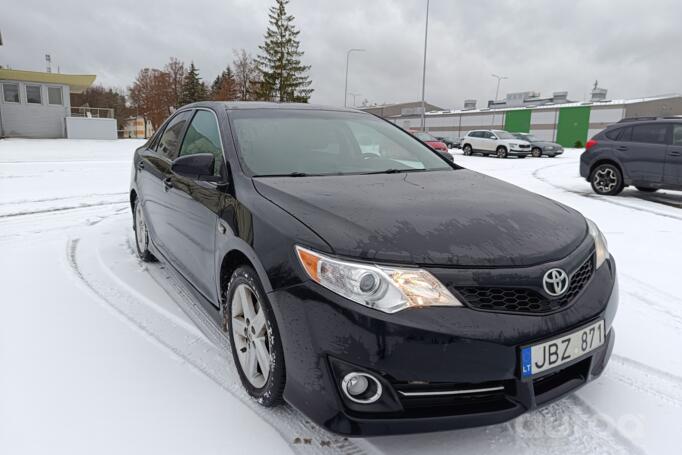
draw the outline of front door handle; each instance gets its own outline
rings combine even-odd
[[[163,180],[164,189],[166,192],[170,190],[173,186],[173,184],[170,176],[167,178]]]
[[[669,155],[675,157],[679,157],[681,155],[680,152],[674,151],[673,151],[669,153]]]
[[[628,147],[626,146],[619,146],[618,145],[617,150],[622,151],[627,151],[628,149]]]

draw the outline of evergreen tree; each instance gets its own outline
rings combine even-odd
[[[207,86],[201,81],[198,70],[192,62],[185,76],[182,87],[182,96],[180,104],[183,105],[199,101],[207,100]]]
[[[211,99],[217,101],[227,101],[237,99],[237,82],[234,73],[229,65],[219,76],[218,74],[211,87]]]
[[[302,64],[301,59],[304,53],[298,49],[300,44],[297,38],[300,32],[295,27],[293,23],[294,17],[286,12],[286,6],[290,0],[275,0],[275,5],[270,8],[269,17],[270,25],[266,31],[264,44],[259,47],[261,53],[256,60],[261,79],[258,89],[258,98],[265,100],[271,100],[283,102],[308,102],[313,89],[309,88],[311,84],[307,74],[310,67]]]

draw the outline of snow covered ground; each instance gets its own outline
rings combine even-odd
[[[323,431],[287,405],[276,410],[263,410],[242,392],[224,337],[198,309],[180,282],[159,264],[143,264],[133,255],[131,221],[127,198],[131,155],[141,141],[0,140],[0,454],[46,453],[242,453],[252,449],[272,453],[482,453],[496,450],[527,454],[592,453],[678,453],[682,415],[682,293],[679,286],[682,227],[682,193],[668,192],[643,197],[631,189],[618,198],[597,197],[577,174],[578,149],[553,159],[502,160],[454,155],[458,163],[560,201],[579,210],[602,227],[619,267],[621,303],[615,324],[617,337],[613,358],[603,377],[559,402],[505,424],[482,428],[431,434],[347,440]]]

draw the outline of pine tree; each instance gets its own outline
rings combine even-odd
[[[237,82],[232,68],[228,65],[226,69],[219,75],[215,79],[211,87],[211,99],[217,101],[224,101],[235,100],[237,97]]]
[[[266,31],[264,44],[258,47],[262,52],[257,59],[257,64],[261,79],[258,89],[258,98],[265,100],[271,100],[283,102],[308,102],[313,89],[309,88],[311,84],[307,73],[311,66],[303,65],[300,59],[304,53],[298,49],[300,44],[297,38],[300,33],[293,24],[294,16],[287,14],[286,9],[289,0],[275,0],[275,5],[270,8],[269,17],[270,25]]]
[[[199,101],[207,100],[207,86],[201,81],[198,70],[192,62],[185,76],[182,87],[182,96],[180,104],[183,105]]]

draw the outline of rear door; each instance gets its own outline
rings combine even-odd
[[[672,131],[671,138],[671,142],[668,148],[665,166],[665,170],[664,183],[670,185],[682,185],[682,124],[672,124],[671,127]]]
[[[634,125],[631,128],[630,137],[619,138],[616,147],[618,154],[626,168],[626,173],[634,183],[662,183],[667,152],[668,151],[667,138],[669,124],[658,122]]]
[[[215,183],[184,176],[171,172],[166,185],[165,206],[166,216],[169,226],[166,236],[168,256],[171,261],[192,285],[213,303],[219,301],[216,293],[215,244],[218,227],[218,216],[224,195],[219,189],[219,182],[226,182],[226,169],[218,120],[214,112],[208,109],[197,109],[194,114],[184,136],[178,156],[184,156],[202,153],[212,153],[215,157],[214,173]]]
[[[164,191],[164,180],[169,178],[171,163],[178,151],[183,132],[190,115],[188,111],[178,113],[166,123],[165,128],[157,141],[153,144],[153,148],[145,151],[142,158],[143,208],[147,225],[150,232],[150,236],[155,246],[160,249],[162,253],[166,252],[167,235],[169,229],[168,221],[165,217],[166,191]]]

